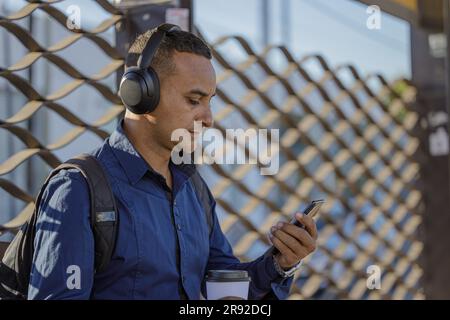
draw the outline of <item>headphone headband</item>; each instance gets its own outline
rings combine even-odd
[[[179,31],[181,30],[179,26],[171,24],[161,24],[157,29],[155,33],[151,36],[137,62],[137,67],[140,69],[148,68],[149,67],[158,48],[163,39],[167,33],[174,31]]]

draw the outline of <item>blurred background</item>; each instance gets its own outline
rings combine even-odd
[[[128,46],[138,34],[163,22],[174,23],[203,37],[212,48],[218,84],[217,96],[211,104],[217,128],[223,132],[229,128],[280,129],[280,171],[274,176],[260,176],[261,165],[202,165],[200,169],[217,200],[217,214],[236,255],[243,260],[252,260],[265,252],[269,245],[267,237],[270,226],[280,220],[288,221],[295,211],[302,210],[312,199],[325,198],[326,204],[317,220],[320,235],[316,252],[307,259],[297,277],[289,299],[450,299],[450,202],[448,111],[449,76],[447,40],[449,36],[448,1],[440,0],[233,0],[125,1],[87,0],[56,0],[50,1],[0,0],[0,241],[7,242],[32,212],[34,198],[50,170],[71,157],[93,149],[113,131],[124,110],[116,91]],[[252,152],[251,147],[243,146],[241,152]]]

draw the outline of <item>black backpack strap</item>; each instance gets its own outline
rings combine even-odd
[[[209,234],[211,234],[213,227],[213,212],[211,204],[210,206],[212,196],[209,191],[205,183],[202,179],[200,175],[196,169],[191,178],[192,182],[198,197],[201,203],[205,213],[208,225],[209,230]]]
[[[91,214],[90,212],[91,225],[94,233],[95,249],[95,272],[99,272],[105,269],[112,257],[116,242],[119,218],[114,196],[104,170],[101,165],[95,157],[87,154],[83,154],[65,162],[57,168],[57,170],[75,168],[79,170],[86,180],[89,187]]]
[[[111,259],[115,245],[118,223],[118,216],[113,194],[103,169],[94,156],[86,155],[81,155],[60,165],[51,172],[42,186],[36,199],[34,209],[31,215],[21,217],[24,223],[7,249],[0,264],[0,299],[26,299],[34,251],[35,230],[41,199],[46,188],[51,179],[64,169],[77,169],[84,177],[88,185],[90,200],[90,216],[95,242],[95,268],[97,272],[103,270]]]
[[[36,198],[32,213],[22,213],[19,218],[23,224],[6,250],[0,264],[0,299],[26,299],[34,251],[35,228],[38,216],[38,211],[42,196],[49,182],[59,171],[59,166],[48,175]],[[20,227],[17,223],[15,227]]]

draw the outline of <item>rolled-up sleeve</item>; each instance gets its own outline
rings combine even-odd
[[[249,293],[249,300],[257,300],[269,297],[279,299],[287,299],[293,281],[293,277],[287,278],[280,277],[275,268],[272,255],[267,253],[255,260],[247,263],[241,263],[234,255],[231,246],[222,231],[215,211],[216,202],[213,199],[211,203],[213,210],[213,226],[210,238],[210,252],[207,270],[227,269],[242,270],[246,270],[251,278]]]
[[[90,213],[90,202],[87,183],[78,171],[72,169],[67,171],[63,170],[51,179],[43,193],[39,207],[34,244],[34,252],[28,294],[28,299],[89,299],[92,289],[94,273],[94,241],[89,219]]]

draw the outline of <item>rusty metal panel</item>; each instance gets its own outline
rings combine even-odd
[[[418,20],[418,4],[417,0],[355,0],[362,3],[368,6],[375,5],[380,6],[381,10],[385,12],[405,20],[412,24],[417,24]]]
[[[443,29],[443,0],[356,0],[369,6],[376,5],[380,7],[382,11],[393,15],[407,21],[413,25],[419,26],[421,27],[438,31]]]

